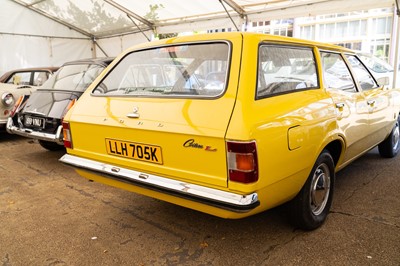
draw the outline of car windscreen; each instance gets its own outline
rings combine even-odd
[[[217,43],[183,44],[137,51],[127,54],[96,87],[92,93],[96,95],[102,95],[109,96],[113,95],[120,96],[149,97],[215,97],[221,95],[225,90],[228,81],[227,74],[229,66],[230,50],[230,45],[225,42],[219,42]]]
[[[48,80],[40,88],[40,90],[53,90],[74,91],[78,91],[83,92],[94,80],[102,71],[105,67],[95,64],[78,64],[74,65],[66,65],[62,67]]]

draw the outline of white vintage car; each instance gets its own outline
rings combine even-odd
[[[7,122],[8,118],[12,112],[16,102],[21,96],[25,95],[29,95],[38,88],[34,86],[23,85],[19,85],[0,83],[0,95],[1,99],[0,106],[0,130],[4,130]]]

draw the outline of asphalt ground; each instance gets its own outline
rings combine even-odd
[[[242,220],[226,220],[97,183],[90,182],[76,174],[73,169],[58,162],[64,152],[49,152],[32,140],[1,133],[0,138],[0,265],[6,266],[13,265],[395,265],[400,266],[400,156],[393,159],[381,159],[376,149],[371,151],[337,174],[336,187],[332,209],[325,224],[315,231],[307,232],[295,229],[287,221],[283,208],[277,208]]]

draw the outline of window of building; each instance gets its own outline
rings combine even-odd
[[[302,38],[309,39],[314,39],[314,27],[316,26],[305,26],[303,27],[302,28]]]
[[[360,29],[360,35],[362,36],[366,36],[367,34],[367,20],[361,20]]]
[[[350,21],[349,24],[349,30],[348,32],[350,36],[359,36],[360,32],[360,20],[355,20],[357,21]]]
[[[325,33],[326,35],[324,36],[329,37],[331,38],[333,35],[334,37],[335,31],[335,24],[333,23],[328,23],[330,24],[326,24],[325,27]]]
[[[348,29],[347,24],[348,26],[347,22],[340,22],[336,24],[336,34],[334,34],[338,37],[346,37],[347,35],[347,27]]]

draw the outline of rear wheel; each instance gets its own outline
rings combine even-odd
[[[289,216],[294,226],[304,230],[312,230],[317,228],[323,224],[329,212],[331,205],[333,196],[335,175],[334,168],[334,163],[330,153],[325,149],[319,156],[305,184],[297,196],[293,199],[289,205]]]
[[[64,146],[62,145],[57,144],[57,143],[41,140],[38,141],[41,146],[46,149],[50,151],[56,151],[63,150],[64,148]]]
[[[400,140],[399,118],[396,123],[390,134],[383,142],[378,145],[378,149],[381,156],[387,158],[391,158],[395,157],[398,153],[400,149]]]

